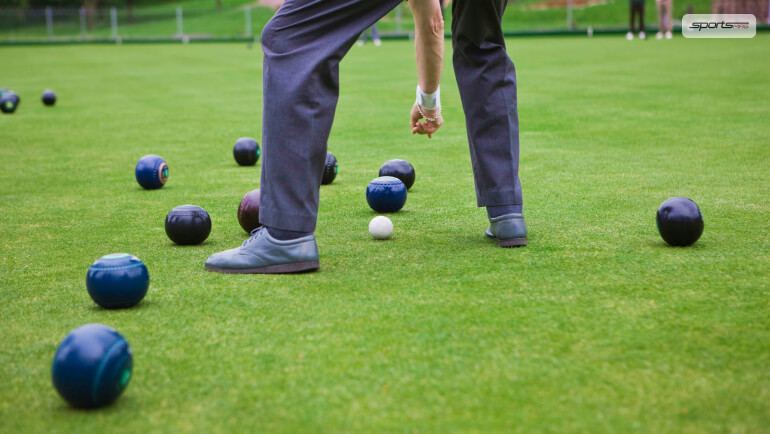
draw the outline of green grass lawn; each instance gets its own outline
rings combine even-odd
[[[625,41],[624,37],[512,39],[508,46],[518,69],[521,130],[521,172],[530,237],[526,249],[501,249],[484,237],[486,213],[476,207],[463,115],[448,56],[442,89],[446,125],[432,140],[410,135],[407,118],[414,96],[414,54],[407,40],[354,49],[341,65],[341,97],[329,146],[341,163],[339,177],[322,191],[318,237],[322,266],[318,273],[286,276],[221,275],[204,271],[203,262],[211,253],[236,246],[246,238],[235,217],[240,198],[259,183],[259,167],[237,167],[231,147],[239,136],[261,137],[261,53],[242,45],[65,46],[1,48],[0,86],[15,89],[23,98],[17,113],[0,118],[0,432],[230,432],[249,431],[310,432],[763,432],[770,426],[770,280],[769,189],[770,36],[760,35],[750,40]],[[132,345],[135,368],[130,386],[115,405],[98,411],[71,410],[52,388],[50,369],[56,346],[70,330],[87,323],[102,323],[117,328]],[[85,290],[86,269],[96,258],[117,251],[139,256],[150,269],[151,285],[147,298],[134,309],[109,311],[96,307]],[[374,213],[367,207],[363,191],[385,160],[403,157],[414,164],[418,176],[404,210],[392,216],[396,235],[387,242],[372,241],[366,228]],[[668,248],[655,231],[656,206],[671,196],[689,196],[699,204],[706,220],[703,238],[690,248]],[[165,213],[183,203],[206,208],[214,220],[210,239],[197,247],[175,247],[163,233]],[[136,160],[149,152],[163,156],[170,165],[170,180],[162,190],[144,192],[133,179]],[[38,97],[45,88],[56,89],[59,99],[55,108],[43,107]]]

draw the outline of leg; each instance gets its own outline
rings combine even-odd
[[[455,0],[452,8],[453,62],[465,116],[477,197],[477,206],[486,206],[490,222],[486,235],[497,240],[500,247],[516,247],[526,245],[526,228],[522,212],[522,192],[519,177],[519,135],[515,67],[507,53],[501,23],[507,0]]]
[[[640,3],[639,6],[640,26],[640,33],[641,33],[645,32],[644,17],[644,3]]]
[[[261,33],[264,56],[263,79],[263,148],[260,221],[265,225],[252,232],[252,237],[240,247],[211,255],[204,266],[207,270],[226,273],[288,273],[312,271],[319,269],[319,256],[314,233],[318,209],[319,192],[325,160],[327,144],[338,96],[338,67],[341,60],[362,32],[396,6],[400,0],[286,0]]]
[[[634,28],[637,22],[638,24],[639,22],[639,27],[638,31],[641,32],[644,30],[642,25],[643,21],[642,21],[640,5],[639,3],[634,3],[632,6],[633,12],[633,16]]]
[[[517,213],[522,211],[522,194],[518,171],[519,155],[519,137],[516,80],[514,65],[507,53],[501,26],[501,21],[507,0],[455,0],[452,5],[453,20],[452,29],[454,53],[453,62],[465,116],[477,196],[477,205],[490,207],[501,206],[514,206]]]
[[[635,3],[630,3],[629,13],[630,17],[630,19],[629,32],[633,33],[635,30],[635,13],[636,9],[635,7]]]
[[[660,36],[662,32],[665,32],[665,4],[663,3],[656,3],[658,16],[658,36]]]
[[[669,0],[666,4],[666,28],[667,32],[672,32],[673,30],[672,10],[673,8],[673,0]]]
[[[338,98],[338,78],[339,62],[355,42],[359,34],[399,4],[400,0],[287,0],[266,26],[262,34],[264,57],[263,80],[263,153],[261,179],[261,200],[260,221],[267,227],[300,232],[314,232],[316,224],[320,186],[326,154],[327,143]]]

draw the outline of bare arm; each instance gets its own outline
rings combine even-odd
[[[415,46],[419,87],[424,93],[431,94],[438,91],[443,63],[444,41],[444,25],[441,13],[440,0],[410,0],[409,3],[414,16],[415,28]],[[440,127],[443,122],[439,115],[440,109],[429,110],[415,105],[412,110],[411,121],[413,134],[426,134],[430,137]],[[436,119],[419,122],[423,117]]]

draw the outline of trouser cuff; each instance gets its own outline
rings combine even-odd
[[[515,206],[522,206],[522,201],[521,194],[516,192],[514,189],[509,190],[489,191],[478,191],[477,198],[477,204],[479,207],[494,206],[504,206],[508,205]]]
[[[260,211],[260,223],[268,227],[287,231],[304,232],[311,233],[315,231],[317,218],[311,215],[303,215],[287,213],[283,213],[272,209],[263,207]]]

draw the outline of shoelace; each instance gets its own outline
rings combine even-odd
[[[257,238],[259,234],[264,228],[264,226],[260,226],[250,232],[251,236],[251,237],[243,242],[242,246],[245,246],[252,241]]]

